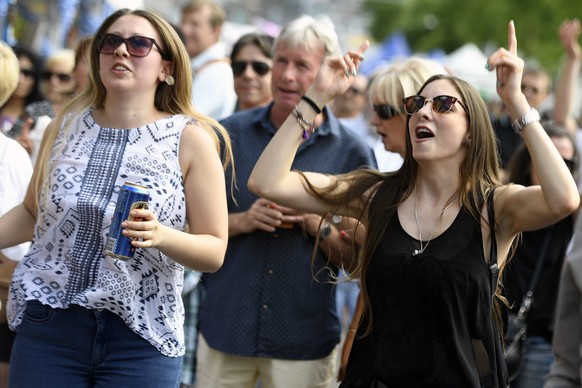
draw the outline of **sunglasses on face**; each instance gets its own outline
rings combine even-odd
[[[373,109],[381,120],[388,120],[396,116],[398,113],[395,108],[394,109],[391,105],[385,104],[373,104]]]
[[[55,77],[61,82],[69,82],[72,78],[72,74],[54,72],[46,71],[45,70],[42,74],[42,78],[47,81],[53,79],[51,78]]]
[[[239,76],[243,74],[246,70],[247,66],[250,64],[254,72],[259,75],[262,76],[266,75],[271,69],[267,63],[259,61],[236,61],[232,63],[232,70],[234,76]]]
[[[35,71],[31,69],[20,69],[20,74],[21,74],[25,77],[33,77],[35,75]]]
[[[438,113],[447,113],[451,111],[455,103],[459,103],[463,109],[467,112],[467,108],[465,106],[458,98],[446,95],[437,96],[432,99],[428,99],[424,97],[419,95],[410,96],[403,99],[404,109],[407,114],[412,115],[416,113],[422,109],[427,102],[431,102],[433,112]]]
[[[152,38],[140,36],[133,36],[129,38],[123,38],[115,34],[104,34],[100,40],[98,45],[98,49],[101,54],[110,55],[122,44],[124,43],[129,54],[135,57],[146,57],[151,51],[153,46],[156,46],[163,58],[165,58],[164,52],[155,40]]]

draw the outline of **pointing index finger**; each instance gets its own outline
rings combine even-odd
[[[369,41],[367,40],[365,40],[360,46],[358,49],[358,53],[361,55],[361,59],[363,59],[363,55],[365,51],[369,48]]]
[[[512,20],[511,19],[508,25],[508,51],[509,51],[513,54],[517,55],[517,41],[515,28],[514,21]]]

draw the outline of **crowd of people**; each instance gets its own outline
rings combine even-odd
[[[229,50],[221,39],[226,12],[211,0],[190,0],[183,5],[178,25],[147,9],[122,9],[106,11],[92,33],[78,37],[71,48],[56,48],[46,57],[38,49],[0,42],[0,383],[1,387],[114,386],[169,387],[328,388],[336,382],[342,387],[484,387],[553,388],[582,385],[582,362],[577,350],[582,342],[564,332],[580,323],[582,231],[577,215],[580,199],[580,113],[575,111],[581,64],[579,20],[565,20],[556,34],[566,57],[558,78],[518,57],[516,26],[509,21],[507,46],[494,51],[483,65],[495,74],[502,109],[495,112],[472,85],[433,60],[415,56],[380,67],[365,76],[358,71],[370,43],[342,51],[334,23],[326,17],[301,16],[287,23],[276,37],[257,31],[242,35]],[[131,210],[117,239],[127,239],[136,255],[128,259],[106,253],[121,191],[128,181],[148,189],[148,207]],[[523,357],[520,372],[510,378],[504,359],[505,336],[525,300],[529,304]]]

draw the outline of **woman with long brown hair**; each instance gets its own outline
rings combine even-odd
[[[514,25],[510,22],[508,28],[508,49],[501,48],[489,57],[486,67],[497,72],[497,91],[514,120],[514,129],[524,137],[540,180],[540,186],[501,185],[495,139],[486,106],[476,89],[463,80],[447,75],[436,75],[427,80],[417,94],[403,98],[403,107],[408,115],[405,157],[401,170],[387,174],[363,170],[337,176],[289,170],[303,131],[308,130],[318,108],[349,86],[368,44],[339,58],[328,58],[306,95],[273,138],[257,163],[248,183],[250,190],[282,205],[320,214],[333,213],[357,218],[367,228],[364,250],[353,276],[360,276],[366,311],[353,347],[342,387],[506,387],[505,365],[494,314],[494,302],[496,266],[503,268],[515,238],[521,231],[540,228],[555,222],[577,209],[580,200],[576,184],[562,158],[539,123],[539,114],[530,108],[520,88],[523,62],[517,55],[517,42]]]

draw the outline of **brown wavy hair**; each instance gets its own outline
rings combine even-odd
[[[384,237],[389,223],[396,213],[397,207],[411,195],[415,186],[418,172],[418,164],[412,156],[412,144],[407,130],[406,143],[406,151],[402,167],[394,172],[386,173],[370,170],[358,170],[338,176],[329,187],[321,188],[314,187],[303,175],[304,184],[308,190],[331,205],[334,212],[342,214],[350,203],[359,203],[357,218],[362,219],[366,214],[368,222],[363,250],[356,268],[351,272],[350,278],[361,278],[361,291],[365,304],[365,313],[369,322],[366,334],[371,331],[372,313],[365,281],[370,259]],[[460,183],[455,192],[463,206],[478,222],[482,221],[481,210],[485,200],[494,188],[501,186],[499,160],[495,136],[491,123],[487,107],[477,90],[466,81],[450,75],[440,74],[430,77],[418,91],[419,95],[429,83],[439,80],[445,80],[451,83],[458,92],[467,109],[468,121],[468,132],[472,135],[468,147],[465,161],[461,164],[458,172]],[[495,292],[496,300],[503,300],[501,293],[501,285],[499,281]],[[496,307],[496,318],[499,322],[499,309]],[[410,118],[409,115],[405,124],[408,130]],[[373,198],[376,205],[373,209],[370,205]],[[348,190],[337,190],[347,186]],[[504,269],[500,267],[499,277]]]

